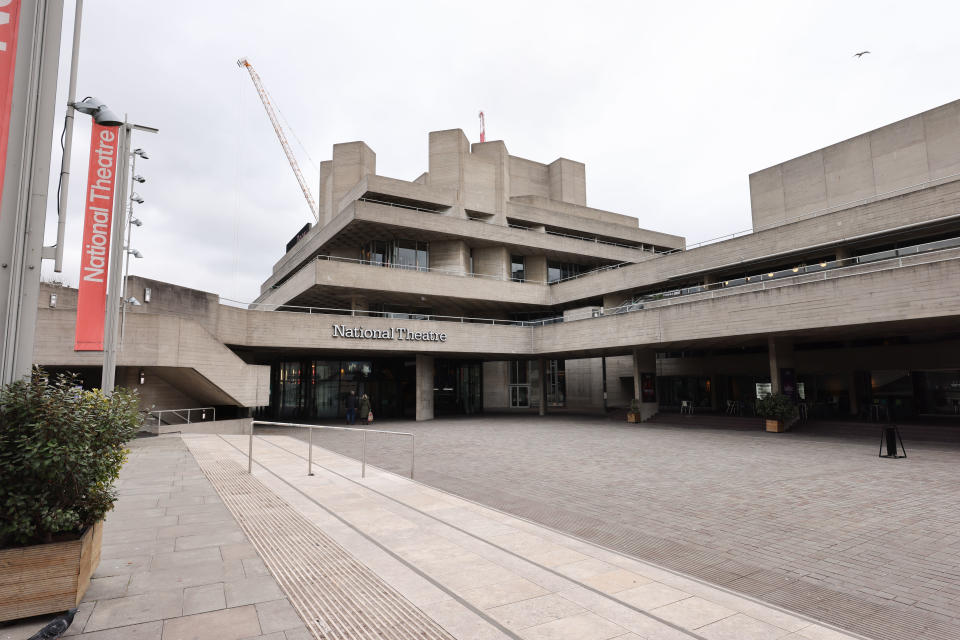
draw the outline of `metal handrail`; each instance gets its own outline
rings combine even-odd
[[[486,274],[441,268],[433,267],[424,267],[409,265],[403,265],[391,262],[377,262],[369,260],[327,255],[317,255],[315,259],[328,261],[356,263],[363,265],[412,271],[437,273],[454,275],[460,277],[469,277],[486,278],[499,281],[509,281],[542,285],[549,284],[548,282],[531,280],[518,280],[504,275]]]
[[[788,278],[875,263],[883,265],[894,259],[899,259],[898,267],[902,266],[903,257],[919,255],[933,255],[957,249],[960,245],[951,246],[947,243],[960,242],[960,238],[950,238],[900,248],[804,266],[774,272],[773,276],[761,274],[716,283],[699,285],[641,296],[619,306],[602,308],[600,316],[641,310],[646,303],[666,301],[704,293],[714,293],[719,289],[735,289],[739,287],[775,280],[783,280],[782,285],[789,285]],[[413,320],[441,321],[527,327],[534,327],[564,322],[564,317],[558,316],[534,320],[515,320],[444,315],[390,312],[302,306],[283,304],[251,303],[220,297],[221,302],[231,303],[250,310],[273,311],[286,311],[306,313],[328,313],[332,315],[375,317],[397,317],[401,315],[420,316]],[[586,276],[602,270],[609,270],[635,263],[621,263],[570,277],[563,281]],[[931,248],[932,246],[945,244],[943,248]]]
[[[221,301],[255,311],[309,313],[380,318],[389,318],[467,323],[486,324],[508,326],[538,326],[562,321],[562,317],[547,318],[538,320],[517,320],[460,316],[450,316],[433,314],[362,310],[335,308],[301,306],[297,305],[247,302],[225,298],[220,298]],[[405,315],[418,316],[411,318],[400,318]]]
[[[956,251],[960,246],[947,247],[933,250],[914,250],[927,245],[946,241],[936,241],[908,247],[808,265],[766,274],[761,274],[735,279],[735,285],[729,281],[700,285],[653,294],[636,298],[627,303],[613,307],[602,308],[600,315],[614,315],[642,310],[650,303],[661,303],[672,304],[679,299],[699,294],[710,293],[711,298],[715,297],[718,290],[731,290],[731,294],[741,287],[760,284],[760,290],[766,290],[768,282],[777,281],[776,288],[810,282],[809,278],[799,283],[795,279],[817,273],[823,273],[823,279],[827,280],[827,273],[839,272],[863,265],[874,264],[879,268],[865,273],[915,266],[909,263],[904,265],[902,258],[916,256],[932,256],[951,251]],[[880,258],[875,256],[893,252],[895,255]],[[844,273],[838,273],[835,277],[843,277]],[[865,272],[857,271],[854,276]],[[953,259],[948,257],[942,260]]]
[[[252,473],[254,427],[258,425],[304,428],[308,428],[308,476],[312,476],[313,453],[312,436],[314,429],[362,432],[361,478],[365,478],[366,462],[366,436],[368,432],[392,435],[407,436],[411,437],[411,454],[410,479],[414,479],[415,463],[415,437],[414,433],[392,431],[329,426],[292,423],[285,423],[255,420],[251,422],[251,428],[248,445],[248,473]]]
[[[195,411],[201,411],[201,421],[206,421],[205,412],[212,411],[212,416],[211,420],[215,421],[215,407],[199,407],[197,408],[168,409],[162,410],[152,410],[148,412],[148,416],[153,416],[156,420],[158,425],[162,425],[162,415],[166,413],[171,413],[183,419],[185,424],[192,424],[191,413]],[[182,412],[186,412],[185,418]]]
[[[667,254],[697,248],[723,241],[809,219],[862,204],[867,204],[872,201],[907,193],[914,189],[935,183],[960,177],[960,172],[930,180],[921,182],[867,197],[849,201],[802,214],[788,219],[726,234],[691,244],[686,245],[685,249],[675,249],[663,253]]]

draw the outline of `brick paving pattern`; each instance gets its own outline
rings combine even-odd
[[[384,427],[417,433],[417,480],[572,534],[828,622],[872,638],[960,639],[960,484],[957,473],[960,449],[955,443],[912,442],[906,433],[909,459],[878,459],[876,434],[839,436],[821,431],[769,434],[758,431],[699,428],[710,419],[695,417],[686,423],[631,426],[589,417],[551,416],[546,418],[486,416],[419,423],[390,423]],[[369,436],[367,462],[402,474],[409,470],[408,444],[383,436]],[[355,433],[316,433],[314,443],[357,458],[361,449]]]

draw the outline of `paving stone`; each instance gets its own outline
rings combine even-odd
[[[652,582],[618,592],[616,598],[644,610],[650,610],[690,597],[690,594],[658,582]]]
[[[303,621],[286,598],[255,604],[262,632],[266,634],[278,631],[284,631],[288,629],[296,629],[303,626]]]
[[[592,613],[567,617],[529,628],[519,632],[522,637],[529,640],[605,640],[628,634],[628,630]]]
[[[205,585],[194,587],[184,588],[183,615],[190,615],[222,609],[226,607],[223,582],[213,584]]]
[[[487,613],[509,628],[514,629],[520,629],[543,624],[552,620],[574,616],[585,612],[584,608],[557,594],[550,594],[488,609]]]
[[[776,640],[788,634],[789,632],[739,613],[697,629],[697,633],[710,640]]]
[[[224,586],[227,604],[228,607],[232,607],[275,600],[285,597],[274,579],[269,576],[249,578],[226,582]]]
[[[523,578],[517,578],[464,591],[459,594],[469,602],[481,609],[487,609],[547,594],[547,590]]]
[[[243,606],[168,620],[164,621],[162,640],[209,640],[213,638],[220,640],[238,640],[242,638],[260,636],[261,632],[255,608],[251,606]]]
[[[117,575],[108,577],[92,578],[84,595],[83,601],[91,601],[103,599],[110,599],[124,596],[127,592],[127,587],[129,580],[129,575]]]
[[[160,591],[147,594],[141,594],[114,599],[97,601],[95,608],[83,631],[88,632],[181,616],[182,611],[182,590]]]
[[[697,629],[703,626],[733,615],[738,612],[698,597],[690,597],[652,610],[652,613],[663,619],[688,629]]]
[[[177,567],[186,567],[214,562],[221,562],[221,557],[219,548],[214,546],[182,551],[175,551],[153,554],[150,566],[151,570],[167,569]]]
[[[152,622],[132,625],[111,629],[89,633],[84,633],[76,638],[86,640],[161,640],[163,624],[160,620]]]

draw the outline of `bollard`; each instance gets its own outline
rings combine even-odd
[[[311,426],[308,430],[308,445],[309,449],[308,456],[308,476],[313,476],[312,467],[312,455],[313,451],[312,442],[312,437],[313,429]]]
[[[253,427],[251,423],[251,429],[249,437],[248,448],[248,474],[252,474],[252,461],[253,439]]]
[[[896,425],[888,425],[883,428],[881,438],[880,449],[878,457],[892,458],[895,459],[907,457],[899,431]],[[886,454],[884,455],[883,450],[885,444],[886,448]],[[897,444],[899,440],[899,451]]]

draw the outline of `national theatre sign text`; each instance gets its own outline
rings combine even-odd
[[[448,334],[434,331],[415,331],[400,327],[394,327],[386,329],[365,329],[361,327],[351,327],[334,324],[332,328],[332,338],[372,339],[389,340],[401,340],[445,342]]]

